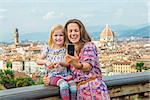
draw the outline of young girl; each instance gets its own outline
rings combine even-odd
[[[46,76],[44,76],[43,80],[46,85],[52,85],[59,86],[60,88],[60,93],[62,100],[70,100],[71,97],[71,99],[72,100],[76,100],[76,85],[74,81],[72,80],[72,76],[71,76],[67,67],[62,67],[64,66],[58,65],[56,67],[55,63],[59,62],[63,62],[64,61],[64,57],[66,53],[65,42],[65,36],[63,32],[63,26],[61,25],[57,25],[53,27],[52,26],[51,33],[49,41],[49,46],[45,47],[43,51],[40,56],[41,60],[38,60],[37,63],[41,65],[45,64],[49,69],[48,71],[48,75]],[[45,82],[45,81],[48,77],[50,81],[49,82]],[[71,96],[69,94],[69,88],[70,90]],[[45,59],[46,57],[46,61]]]

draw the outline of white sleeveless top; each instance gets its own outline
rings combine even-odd
[[[44,48],[42,52],[43,53],[47,55],[46,57],[46,61],[47,60],[54,63],[57,62],[63,62],[64,61],[64,57],[66,53],[66,48],[64,47],[60,48],[62,49],[56,50],[52,49],[48,46],[44,47]],[[67,68],[65,67],[59,66],[57,67],[52,69],[48,69],[48,76],[52,77],[55,76],[63,76],[64,77],[68,75],[67,70]]]

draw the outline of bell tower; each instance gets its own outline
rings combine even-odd
[[[18,30],[19,29],[15,28],[14,35],[14,44],[17,46],[19,43],[19,35]]]

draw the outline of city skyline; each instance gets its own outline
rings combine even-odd
[[[148,19],[150,15],[148,12],[150,4],[147,0],[131,0],[133,1],[127,0],[112,0],[114,1],[106,0],[81,0],[83,1],[78,0],[74,1],[64,0],[54,0],[56,1],[50,0],[21,0],[23,1],[17,0],[6,0],[4,1],[0,1],[0,40],[4,41],[7,39],[5,38],[11,39],[13,39],[9,37],[11,36],[12,38],[14,30],[16,27],[19,29],[19,33],[22,34],[28,34],[34,32],[34,33],[43,32],[47,32],[49,31],[51,26],[55,24],[63,24],[68,20],[72,18],[76,18],[82,20],[85,25],[85,26],[106,25],[104,24],[117,25],[135,26],[137,25],[150,23]],[[44,34],[48,34],[50,33],[46,33]],[[35,36],[37,35],[39,34],[35,34]]]

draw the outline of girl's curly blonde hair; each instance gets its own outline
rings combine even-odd
[[[51,47],[52,47],[54,43],[52,37],[55,31],[61,29],[63,29],[63,25],[57,24],[58,25],[54,25],[51,29],[50,32],[50,36],[48,41],[48,45]],[[65,46],[65,35],[63,31],[64,39],[64,45],[62,46]]]

